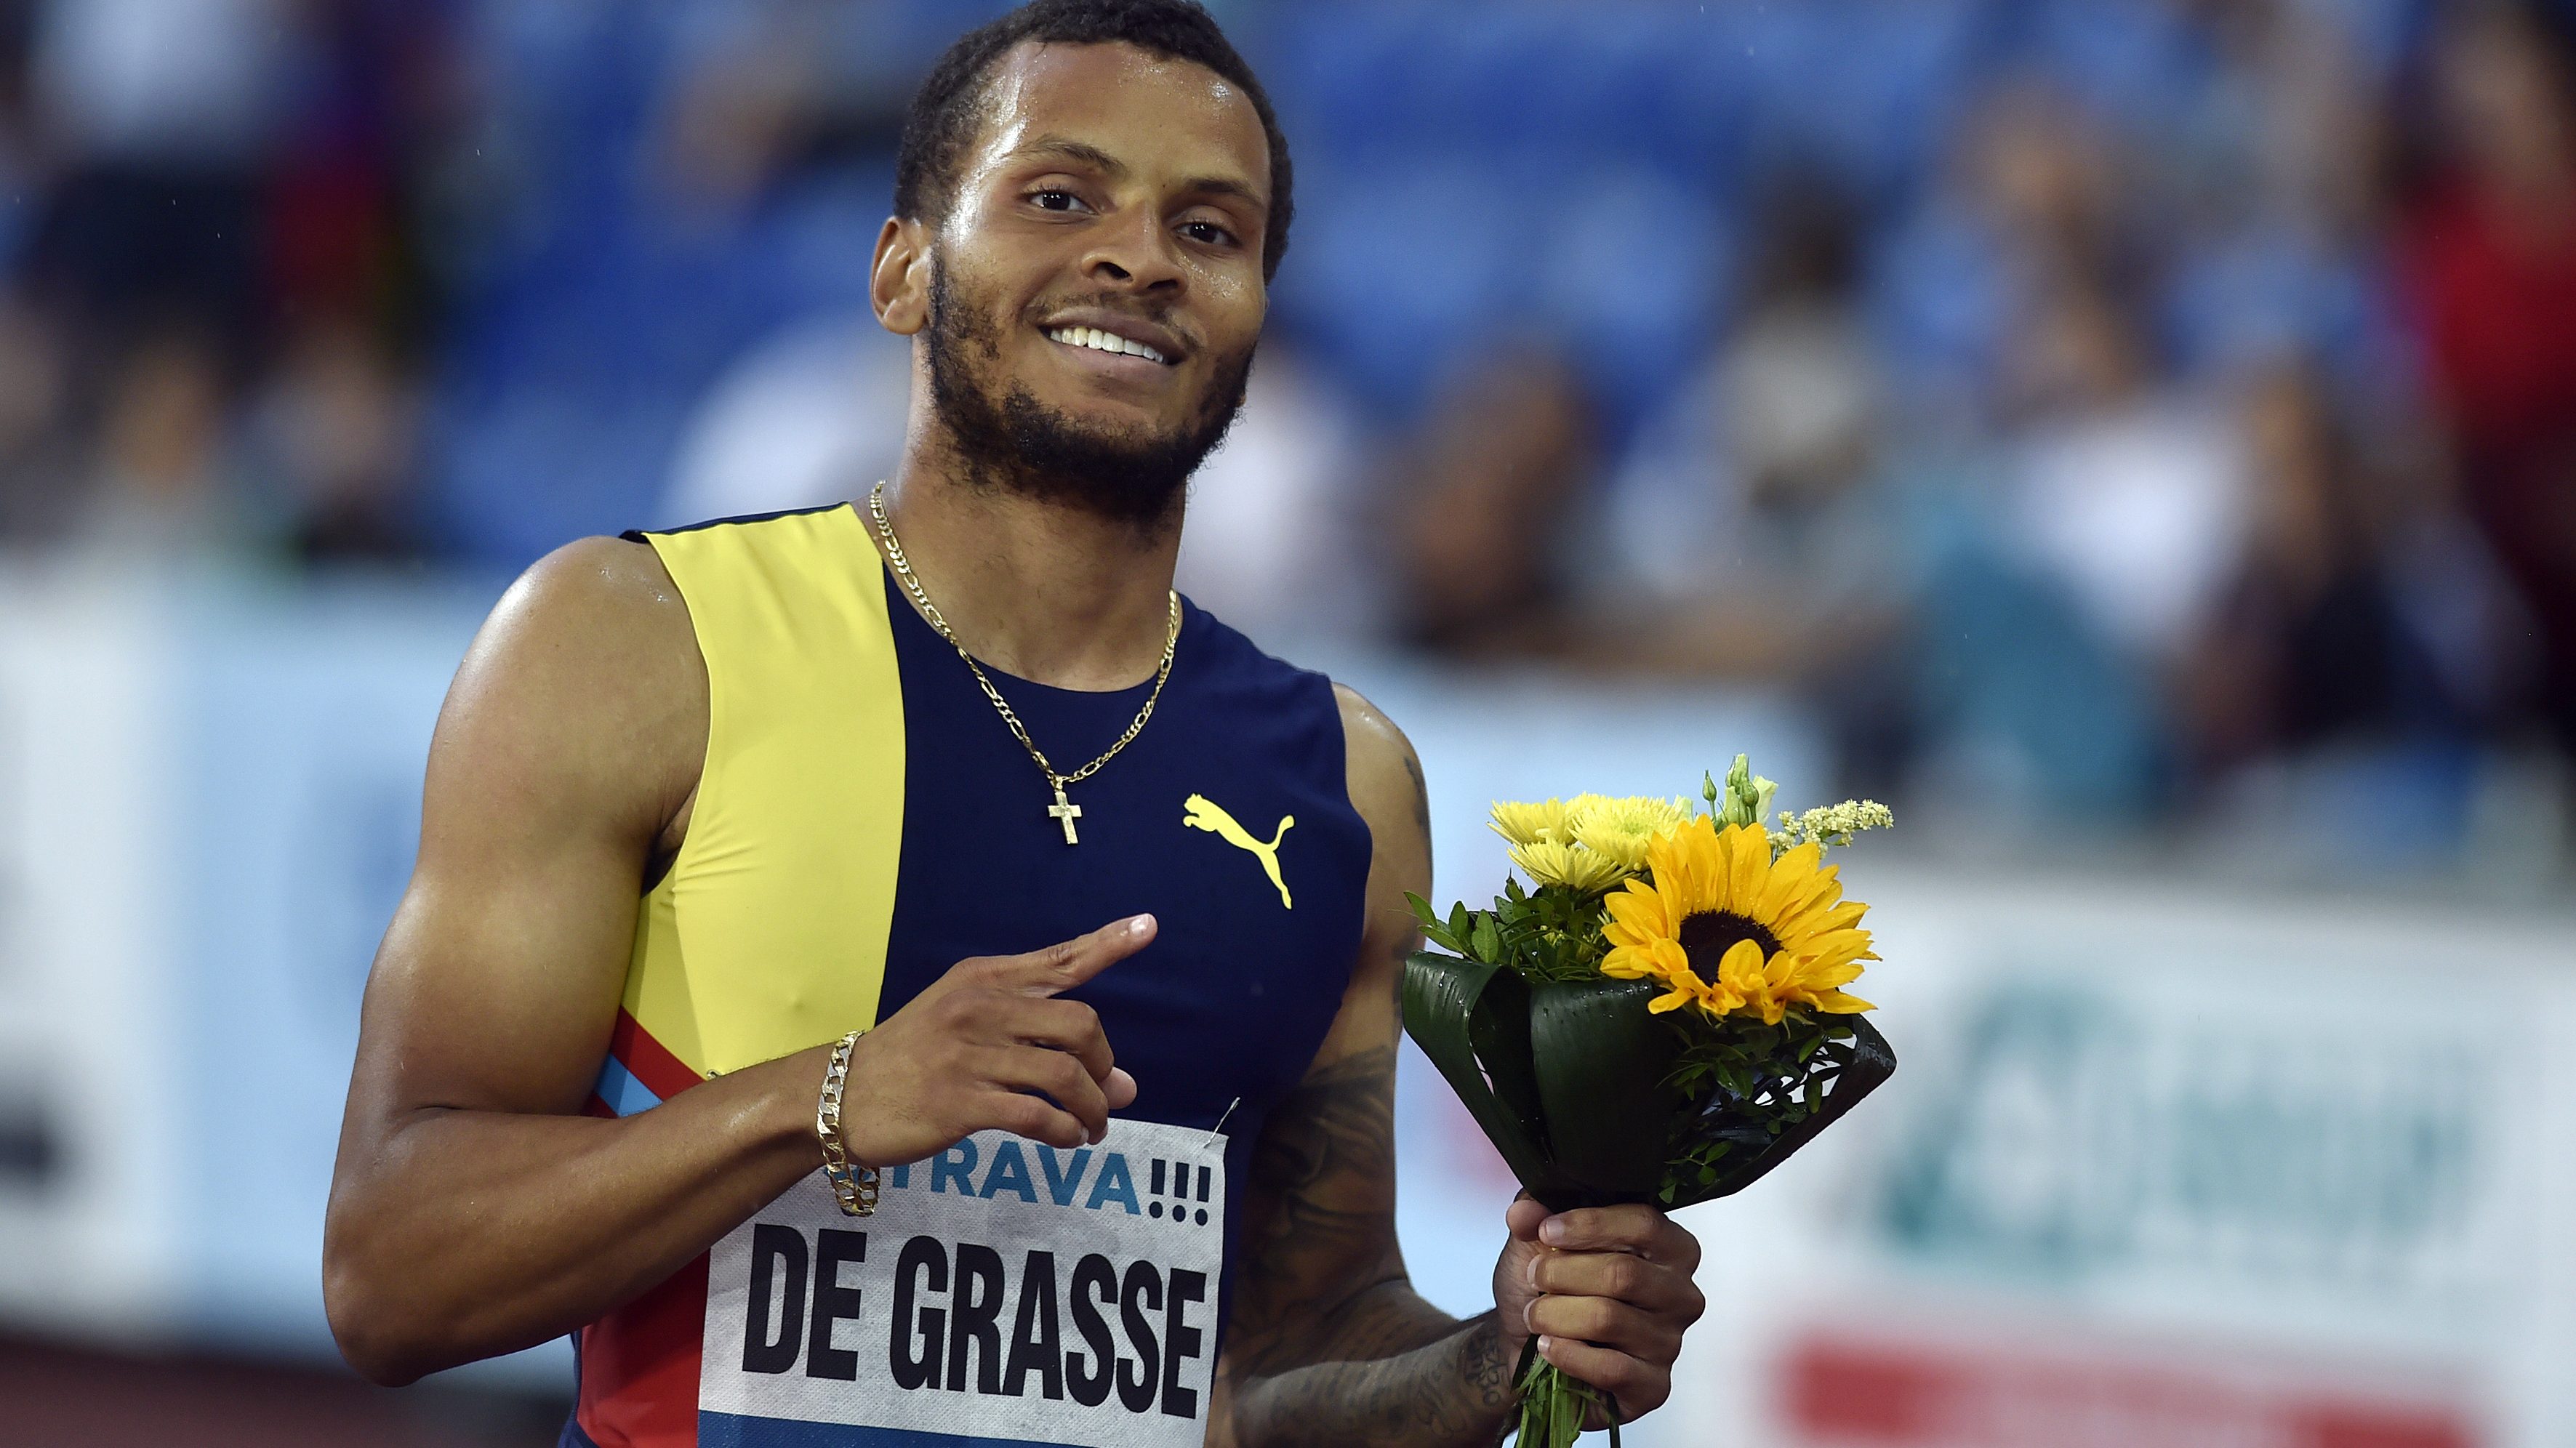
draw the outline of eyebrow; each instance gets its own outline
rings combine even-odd
[[[1060,137],[1041,137],[1020,148],[1021,155],[1059,157],[1085,164],[1114,179],[1129,175],[1128,165],[1095,145]],[[1239,180],[1218,176],[1193,177],[1183,182],[1180,189],[1193,194],[1232,196],[1266,213],[1268,202],[1250,186]]]
[[[1054,156],[1085,163],[1113,177],[1124,176],[1129,170],[1126,164],[1098,147],[1082,142],[1056,137],[1041,137],[1020,148],[1020,153],[1027,155]]]

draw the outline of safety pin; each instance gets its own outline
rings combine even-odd
[[[1221,1136],[1223,1127],[1235,1108],[1240,1104],[1241,1098],[1239,1095],[1231,1100],[1209,1133],[1212,1138]],[[1213,1143],[1203,1143],[1202,1153]]]

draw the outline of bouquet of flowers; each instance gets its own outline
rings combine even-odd
[[[1405,1028],[1447,1079],[1527,1191],[1552,1211],[1642,1201],[1673,1209],[1739,1191],[1785,1159],[1893,1073],[1893,1052],[1861,1015],[1871,1004],[1844,991],[1873,959],[1862,903],[1846,901],[1824,851],[1893,821],[1885,806],[1862,800],[1765,821],[1775,788],[1739,755],[1724,782],[1705,776],[1700,799],[1596,796],[1494,805],[1492,827],[1508,841],[1517,873],[1488,911],[1457,905],[1445,916],[1410,896],[1433,950],[1409,958],[1402,992]],[[1615,1403],[1538,1356],[1532,1339],[1516,1372],[1523,1399],[1518,1448],[1564,1448],[1579,1435],[1591,1407],[1603,1406],[1618,1440]]]

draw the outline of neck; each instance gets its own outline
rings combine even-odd
[[[1169,598],[1179,543],[1178,509],[1168,523],[1146,529],[973,480],[951,450],[923,438],[911,446],[885,490],[886,512],[919,584],[967,650],[982,662],[1016,676],[1063,688],[1098,691],[1128,688],[1154,676],[1167,639]]]

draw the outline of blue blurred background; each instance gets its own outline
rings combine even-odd
[[[1852,867],[1889,931],[1885,1026],[1916,1065],[1810,1166],[1694,1218],[1705,1235],[1768,1222],[1772,1246],[1711,1267],[1730,1295],[1651,1443],[2093,1444],[2241,1442],[2324,1448],[2576,1443],[2576,1400],[2497,1342],[2576,1352],[2576,1264],[2534,1235],[2576,1186],[2526,1159],[2576,1131],[2568,1082],[2492,1050],[2500,1011],[2536,1042],[2576,1036],[2569,807],[2576,732],[2576,7],[2544,0],[1622,0],[1618,3],[1237,0],[1213,6],[1272,91],[1297,160],[1299,214],[1245,418],[1194,488],[1183,587],[1275,650],[1359,681],[1412,730],[1434,781],[1444,895],[1490,891],[1503,866],[1477,819],[1497,794],[1683,788],[1742,748],[1800,799],[1886,798],[1906,827]],[[348,1380],[319,1332],[317,1225],[365,963],[409,867],[420,761],[441,687],[482,611],[516,570],[574,536],[852,497],[897,455],[908,353],[868,317],[864,278],[909,91],[948,41],[1005,6],[961,0],[15,0],[0,4],[0,1341],[0,1395],[49,1441],[238,1442],[542,1442],[568,1388],[559,1354],[392,1396]],[[1435,1296],[1472,1311],[1496,1182],[1462,1118],[1416,1073],[1405,1095],[1408,1248]],[[2066,1271],[2066,1231],[2127,1222],[2129,1287]],[[2307,1022],[2305,1055],[2212,1025],[2245,1013]],[[2105,1117],[2040,1086],[2070,1073],[2140,1094]],[[2401,1048],[2435,1051],[2411,1087],[2336,1071]],[[2176,1227],[2115,1166],[2172,1160]],[[2276,1276],[2323,1253],[2340,1265],[2305,1299]],[[2118,1178],[2047,1194],[2081,1160]],[[2450,1208],[2387,1206],[2409,1181]]]

